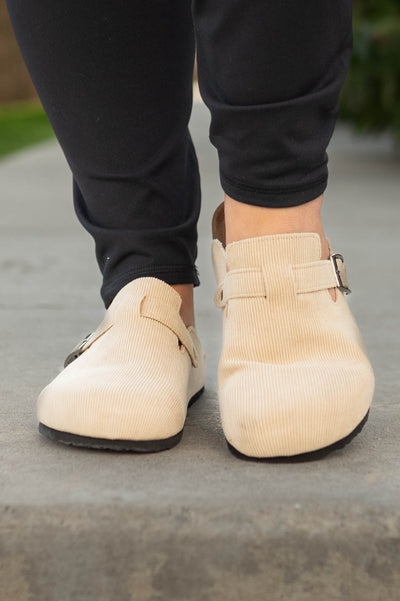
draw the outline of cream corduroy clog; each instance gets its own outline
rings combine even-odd
[[[265,458],[313,455],[342,446],[358,432],[366,421],[374,390],[374,376],[360,333],[343,294],[349,292],[342,255],[331,255],[330,260],[321,260],[321,241],[317,233],[301,233],[270,235],[247,239],[226,245],[222,204],[214,213],[212,253],[214,270],[218,286],[214,303],[223,310],[223,347],[218,370],[220,412],[224,433],[230,448],[248,457]],[[329,288],[336,287],[336,301],[330,296]]]
[[[205,370],[205,356],[194,327],[186,327],[180,316],[181,297],[172,287],[157,278],[145,277],[134,280],[121,289],[107,310],[103,321],[94,332],[81,342],[66,359],[65,368],[40,394],[37,407],[40,431],[48,437],[59,442],[92,448],[143,452],[164,450],[177,444],[181,438],[188,405],[199,397],[204,388]]]

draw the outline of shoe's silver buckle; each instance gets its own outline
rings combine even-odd
[[[89,333],[72,351],[66,358],[64,362],[64,368],[68,366],[71,363],[83,353],[83,350],[86,344],[92,335],[92,333]]]
[[[350,287],[349,289],[348,283],[346,269],[343,256],[338,253],[334,253],[336,254],[330,255],[330,260],[333,266],[336,278],[337,283],[337,287],[345,294],[350,294],[351,292]]]

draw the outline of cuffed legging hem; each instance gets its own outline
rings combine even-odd
[[[200,283],[196,266],[178,265],[158,265],[160,266],[151,265],[125,273],[120,277],[108,282],[101,287],[101,294],[106,310],[118,292],[127,284],[133,280],[142,277],[154,277],[160,279],[168,284],[193,284],[196,288]]]
[[[314,182],[302,186],[286,188],[275,188],[265,189],[253,187],[241,182],[239,182],[221,173],[220,178],[222,188],[227,195],[235,200],[248,204],[266,207],[277,208],[282,208],[302,205],[320,196],[326,190],[328,178],[327,175]]]

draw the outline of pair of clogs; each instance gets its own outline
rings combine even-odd
[[[290,457],[342,445],[359,431],[366,420],[374,391],[374,375],[359,331],[344,296],[349,292],[342,255],[335,254],[322,261],[320,237],[315,233],[278,234],[251,238],[224,245],[223,206],[215,212],[213,220],[213,262],[217,283],[215,303],[223,312],[223,346],[218,369],[220,414],[225,437],[232,450],[252,458]],[[40,432],[57,441],[85,447],[145,452],[164,450],[177,444],[181,438],[188,406],[202,394],[205,378],[205,357],[195,327],[186,327],[179,314],[181,298],[173,288],[157,278],[145,277],[133,280],[116,295],[99,327],[79,344],[67,358],[65,369],[40,393],[37,410]],[[328,292],[336,288],[335,300]]]

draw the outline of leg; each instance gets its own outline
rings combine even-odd
[[[8,9],[18,42],[36,88],[72,171],[74,201],[77,217],[94,238],[98,262],[103,275],[102,295],[107,308],[121,287],[137,277],[154,276],[180,288],[189,312],[192,287],[199,284],[195,266],[197,234],[196,227],[200,206],[200,187],[197,160],[187,126],[191,110],[194,39],[191,12],[187,0],[170,3],[154,0],[143,3],[117,0],[111,3],[103,0],[71,0],[66,4],[43,0],[31,4],[18,0],[8,0]]]
[[[192,16],[187,0],[168,3],[161,0],[139,1],[71,0],[67,3],[39,0],[29,5],[22,0],[8,0],[8,7],[18,42],[35,85],[72,171],[75,209],[81,222],[95,239],[97,258],[104,277],[102,295],[107,309],[100,325],[67,356],[65,368],[40,394],[37,407],[40,430],[52,440],[101,449],[144,451],[164,450],[178,443],[182,434],[187,408],[202,393],[205,376],[204,355],[193,322],[192,289],[198,282],[195,264],[200,192],[198,165],[188,128],[192,99],[192,75],[194,55]]]
[[[218,3],[207,0],[195,0],[199,82],[202,95],[211,112],[210,138],[219,153],[221,183],[225,194],[225,203],[214,214],[213,258],[218,284],[217,305],[223,309],[223,347],[219,365],[219,398],[222,422],[228,444],[247,456],[263,458],[299,455],[338,444],[359,430],[366,418],[373,394],[374,378],[361,338],[344,298],[345,286],[340,286],[336,269],[344,276],[343,266],[339,258],[328,260],[330,251],[321,222],[320,208],[328,177],[326,148],[332,134],[339,107],[338,98],[351,56],[352,36],[351,0],[312,0],[306,3],[287,0],[281,2],[228,0]]]
[[[249,6],[237,0],[214,3],[209,0],[197,0],[196,5],[196,27],[198,39],[198,66],[200,90],[212,114],[210,138],[219,153],[221,183],[226,195],[225,213],[227,242],[261,234],[297,231],[315,231],[324,236],[319,211],[328,176],[326,148],[331,137],[339,108],[338,97],[350,61],[352,41],[352,0],[338,2],[313,0],[305,5],[294,0],[279,2],[255,1]],[[298,207],[306,203],[311,204],[296,211],[271,211],[275,208]],[[266,212],[254,207],[267,207]]]

